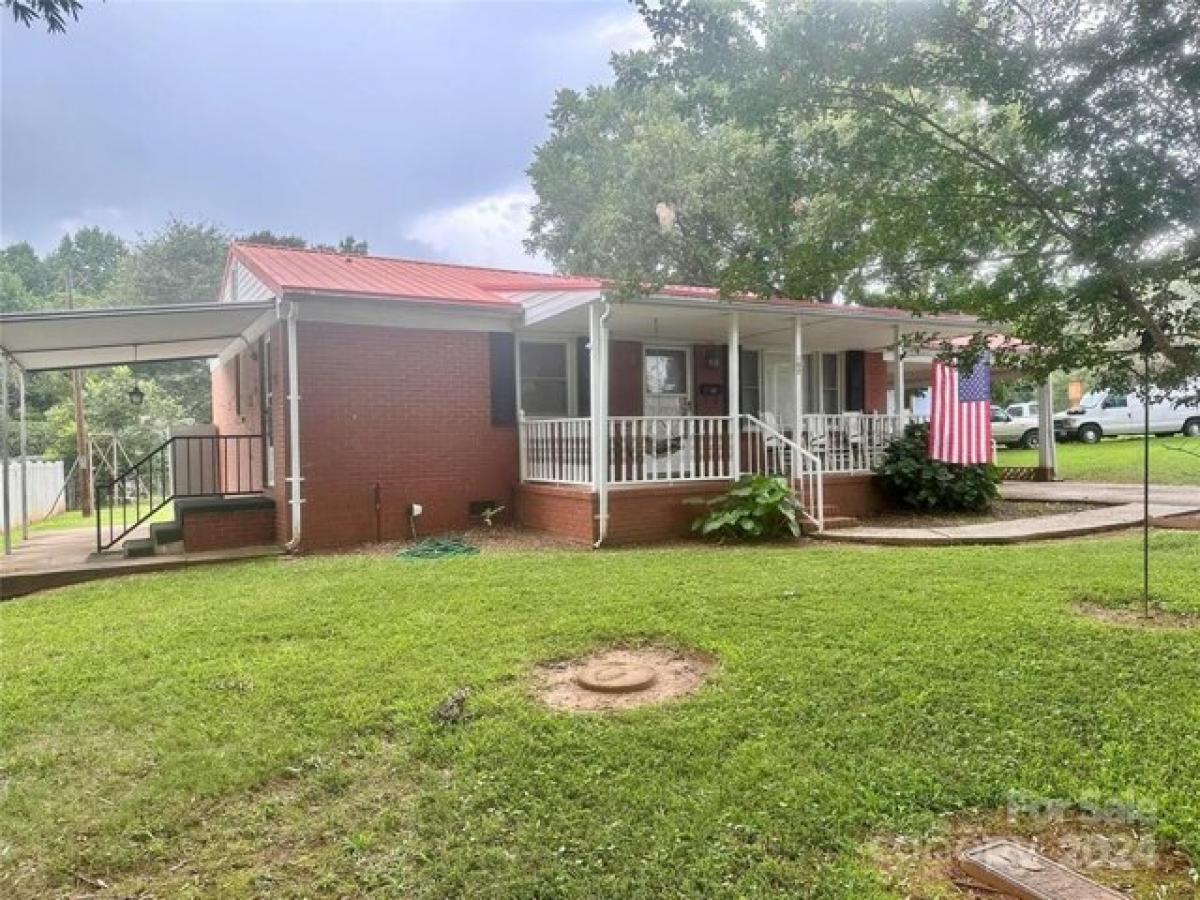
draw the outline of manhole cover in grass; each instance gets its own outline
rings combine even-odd
[[[539,699],[552,708],[571,711],[615,710],[657,704],[695,692],[705,680],[714,663],[713,658],[697,653],[685,653],[661,646],[611,648],[577,659],[549,663],[538,667],[535,674],[535,690]]]

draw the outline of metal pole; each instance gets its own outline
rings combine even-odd
[[[901,330],[899,326],[894,326],[893,357],[894,372],[893,383],[893,415],[902,416],[906,413],[905,401],[906,389],[904,363],[904,355]]]
[[[22,539],[27,540],[29,535],[28,482],[28,464],[26,406],[26,386],[24,370],[18,369],[19,406],[19,441],[20,463],[20,495],[21,505]]]
[[[4,354],[0,359],[0,464],[2,484],[2,509],[4,544],[4,555],[12,555],[11,531],[8,433],[8,357]]]

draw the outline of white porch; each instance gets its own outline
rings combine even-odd
[[[820,528],[824,512],[823,487],[827,475],[860,475],[873,471],[887,445],[914,419],[895,399],[906,397],[904,339],[911,334],[957,337],[976,331],[974,319],[915,317],[901,311],[787,302],[720,301],[712,297],[654,297],[615,302],[577,294],[538,297],[526,305],[523,326],[517,330],[516,374],[522,483],[573,486],[596,491],[602,536],[608,487],[729,481],[749,472],[790,477],[809,520]]]

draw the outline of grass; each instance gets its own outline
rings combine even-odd
[[[1200,631],[1151,631],[1105,625],[1075,613],[1072,598],[1125,596],[1138,587],[1139,545],[1125,536],[1007,548],[869,549],[817,545],[800,548],[489,554],[431,562],[352,556],[257,562],[99,582],[0,605],[0,895],[19,899],[110,886],[114,895],[512,897],[794,896],[854,898],[891,897],[864,849],[879,835],[928,835],[957,810],[1001,808],[1012,797],[1120,803],[1154,819],[1157,835],[1200,857]],[[684,704],[607,716],[574,716],[545,710],[529,698],[526,676],[537,661],[580,653],[612,641],[643,639],[699,648],[720,658],[714,680]],[[1155,535],[1155,588],[1168,608],[1200,611],[1195,579],[1200,535],[1165,531]],[[472,685],[471,721],[453,728],[432,724],[429,713],[460,685]]]
[[[1064,479],[1122,483],[1140,483],[1142,479],[1142,443],[1140,439],[1115,438],[1089,445],[1073,442],[1059,443],[1058,456],[1060,474]],[[1173,436],[1151,438],[1151,483],[1200,485],[1200,440]],[[998,453],[998,464],[1005,466],[1037,466],[1037,450],[1002,450]]]

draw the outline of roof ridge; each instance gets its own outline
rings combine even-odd
[[[570,275],[553,272],[549,273],[509,268],[476,265],[369,253],[363,254],[350,254],[341,252],[335,249],[326,249],[314,247],[295,247],[259,242],[234,240],[232,246],[257,248],[290,252],[305,253],[345,258],[363,258],[417,265],[434,265],[448,268],[549,278],[605,280],[599,276],[589,275]]]

